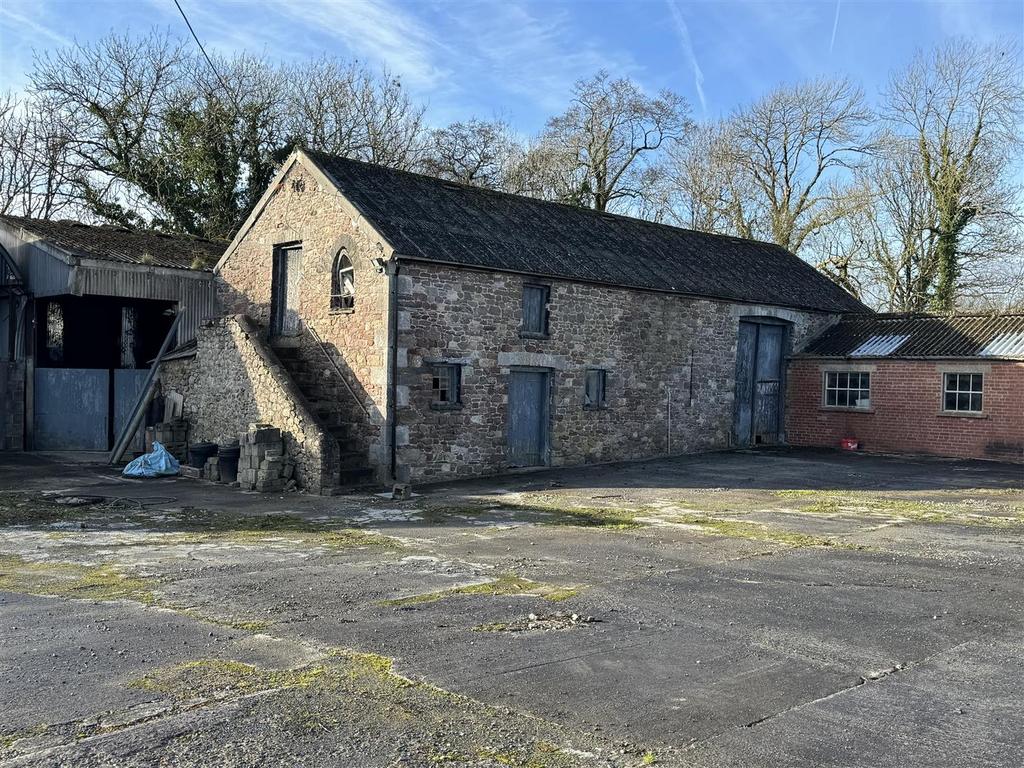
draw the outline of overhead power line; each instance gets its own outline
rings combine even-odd
[[[219,72],[202,44],[186,14],[182,8],[178,0],[173,0],[174,3],[187,26],[190,33],[208,64],[210,68],[234,104],[239,113],[241,111],[236,96]]]

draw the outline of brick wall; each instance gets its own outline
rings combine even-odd
[[[403,262],[399,278],[398,456],[401,473],[415,481],[501,472],[506,466],[507,387],[511,366],[538,366],[552,370],[551,423],[551,465],[571,465],[727,448],[732,438],[736,338],[740,316],[766,314],[794,322],[793,340],[797,347],[831,320],[830,316],[552,280],[539,281],[551,286],[549,339],[520,338],[523,277],[429,264]],[[457,410],[432,410],[431,362],[453,361],[462,364],[463,406]],[[584,372],[591,367],[607,369],[607,409],[583,409]]]
[[[299,337],[307,360],[323,360],[309,329],[315,329],[370,416],[353,399],[343,403],[348,420],[355,425],[356,443],[367,448],[369,465],[386,464],[388,454],[383,425],[386,414],[388,277],[378,272],[373,260],[390,256],[371,229],[345,199],[302,165],[296,165],[286,174],[268,204],[217,274],[220,303],[227,313],[248,315],[265,329],[270,319],[272,262],[275,245],[302,242],[299,312],[305,331]],[[331,310],[331,268],[339,248],[345,247],[354,267],[356,298],[352,310]],[[335,375],[330,365],[323,359],[325,377]],[[352,398],[345,388],[343,398]]]
[[[335,453],[333,441],[318,427],[314,418],[308,413],[289,378],[260,339],[258,330],[245,316],[232,316],[209,322],[197,331],[197,352],[195,357],[169,361],[161,367],[160,379],[163,393],[177,392],[183,396],[183,417],[189,423],[189,442],[210,441],[219,443],[232,439],[247,431],[251,423],[266,423],[281,430],[288,455],[296,462],[295,475],[299,485],[315,493],[333,485],[337,467],[330,464]]]
[[[1024,362],[948,362],[893,360],[862,361],[852,364],[797,358],[789,366],[786,420],[788,441],[794,445],[837,447],[843,437],[857,438],[866,451],[922,453],[956,457],[1024,461]],[[871,373],[870,412],[822,408],[823,374],[824,369],[845,370],[865,370]],[[943,372],[976,372],[984,374],[984,400],[982,417],[942,413],[942,376]]]
[[[24,450],[25,412],[25,387],[26,367],[24,361],[0,361],[0,450]]]

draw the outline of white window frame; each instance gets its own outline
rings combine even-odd
[[[338,250],[332,263],[330,312],[349,312],[354,310],[355,294],[355,282],[354,265],[348,253],[347,249],[343,247]]]
[[[872,371],[860,370],[852,369],[827,369],[822,372],[822,407],[828,409],[836,409],[868,412],[872,410]],[[867,403],[863,405],[859,404],[860,398],[855,399],[857,404],[850,404],[849,392],[861,392],[866,390],[868,394]],[[856,375],[858,379],[858,386],[852,388],[849,384],[849,375]],[[847,404],[839,404],[839,392],[847,392]],[[828,403],[830,390],[837,392],[836,403]],[[847,376],[847,384],[839,387],[839,378],[842,374]],[[836,380],[836,386],[829,386],[829,379],[833,375]],[[867,376],[867,387],[862,386],[862,376]]]
[[[941,413],[950,414],[976,415],[984,413],[984,395],[985,373],[975,370],[943,370],[941,380]],[[956,408],[947,408],[947,398],[949,394],[956,394]],[[964,409],[959,407],[960,395],[966,395],[968,400],[968,408]],[[980,390],[973,390],[973,377],[978,377],[981,381]],[[968,377],[968,389],[961,389],[961,377]],[[956,385],[954,389],[949,389],[949,377],[956,376]],[[977,396],[980,408],[976,409],[972,407],[972,401]]]

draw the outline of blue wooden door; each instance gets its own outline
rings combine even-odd
[[[740,446],[774,444],[782,441],[783,383],[784,350],[786,326],[777,324],[740,321],[738,333],[735,386],[735,414],[734,423],[735,443]]]
[[[104,451],[109,448],[109,371],[97,369],[38,368],[34,372],[33,406],[33,447],[37,450],[77,450]]]
[[[549,374],[544,371],[513,369],[510,374],[508,397],[507,444],[509,465],[514,466],[535,466],[547,464],[548,446],[548,426]]]

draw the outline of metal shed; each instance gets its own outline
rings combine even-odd
[[[8,363],[0,369],[0,386],[6,393],[24,391],[22,413],[23,440],[10,433],[16,428],[16,415],[0,425],[7,434],[4,446],[46,450],[107,450],[133,404],[146,373],[146,367],[170,329],[174,315],[181,314],[175,344],[191,341],[200,323],[216,314],[216,295],[211,268],[225,244],[200,239],[127,228],[1,216],[0,245],[6,270],[17,283],[17,291],[9,287],[0,297],[0,356]]]

